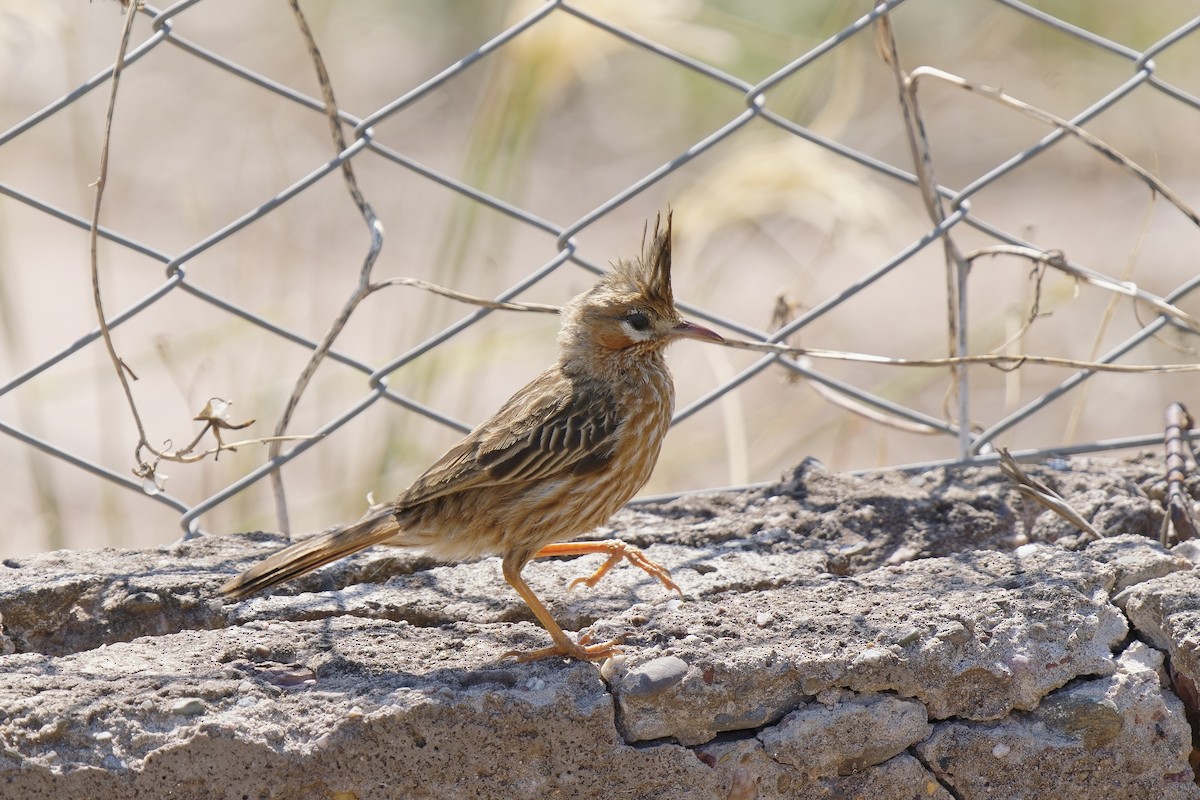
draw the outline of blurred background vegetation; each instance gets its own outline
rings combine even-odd
[[[376,127],[375,139],[419,162],[560,226],[569,225],[743,112],[743,94],[557,10],[497,52]],[[758,119],[577,234],[579,254],[599,264],[637,253],[644,221],[669,204],[675,209],[677,296],[744,324],[766,330],[780,295],[802,310],[819,304],[921,237],[930,229],[918,192]],[[325,118],[165,43],[127,70],[122,80],[102,224],[166,253],[179,253],[309,173],[333,155]],[[1111,162],[1068,140],[973,197],[974,215],[1091,268],[1163,295],[1196,273],[1200,231]],[[769,370],[681,424],[670,438],[647,494],[769,480],[810,454],[839,470],[954,457],[956,441],[896,431],[834,407],[780,371]],[[117,349],[140,378],[133,390],[152,439],[186,442],[208,397],[232,399],[234,420],[257,418],[246,436],[268,436],[309,353],[178,290],[115,331]],[[194,283],[304,336],[319,339],[353,287],[368,241],[362,223],[336,172],[185,265]],[[1132,76],[1131,62],[990,0],[909,0],[892,15],[905,66],[932,65],[1069,118]],[[422,277],[473,294],[494,296],[554,258],[554,238],[367,151],[353,165],[388,234],[374,275]],[[465,56],[542,4],[488,0],[303,2],[343,109],[365,117]],[[774,73],[870,9],[858,2],[757,3],[746,0],[587,0],[577,8],[753,84]],[[50,548],[163,544],[179,536],[176,513],[0,435],[0,557]],[[85,232],[0,194],[0,384],[58,351],[94,327]],[[459,436],[456,432],[382,401],[285,469],[294,530],[320,527],[358,513],[369,490],[380,500],[401,490]],[[123,16],[117,2],[0,0],[0,130],[8,129],[112,64]],[[555,357],[555,318],[499,312],[390,376],[393,388],[473,426]],[[769,109],[848,147],[911,171],[894,84],[868,29],[783,81],[766,96]],[[0,419],[127,475],[137,437],[107,356],[97,342],[0,399]],[[944,261],[935,246],[805,329],[795,344],[903,357],[946,355]],[[101,88],[0,147],[0,183],[85,218],[90,214],[107,89]],[[1012,430],[1002,443],[1018,449],[1155,431],[1170,399],[1200,404],[1195,376],[1105,376]],[[286,3],[202,0],[172,20],[174,34],[313,97],[320,96],[312,64]],[[1047,133],[1043,126],[975,96],[932,84],[921,97],[941,183],[963,187]],[[1157,174],[1194,206],[1200,206],[1200,111],[1143,85],[1088,125],[1088,129]],[[1018,345],[1026,352],[1086,358],[1124,339],[1142,324],[1131,305],[1121,305],[1106,324],[1107,295],[1050,274],[1041,286],[1040,317]],[[374,295],[356,312],[336,347],[358,359],[381,365],[473,310],[452,301],[397,287]],[[1195,1],[1038,0],[1034,7],[1140,52],[1197,14]],[[1030,309],[1033,288],[1028,264],[994,260],[976,266],[969,283],[971,351],[1003,347]],[[835,363],[816,365],[829,375],[944,418],[946,372]],[[1063,371],[1029,367],[1014,375],[980,367],[972,372],[972,421],[985,426],[1067,376]],[[263,462],[266,448],[252,445],[193,466],[166,465],[167,490],[191,504],[205,498]],[[755,360],[753,355],[684,343],[670,352],[682,407]],[[362,375],[327,360],[300,405],[290,432],[310,432],[363,397]],[[115,313],[163,283],[162,264],[104,242],[100,252],[106,308]],[[275,527],[272,500],[264,480],[204,516],[201,526],[212,533]],[[1155,58],[1159,78],[1200,96],[1200,34],[1193,33]],[[569,263],[519,298],[560,304],[592,283],[591,273]],[[1143,362],[1196,361],[1182,336],[1169,333],[1132,356]],[[955,234],[964,250],[992,242],[962,227]],[[152,34],[144,17],[134,30],[134,44]]]

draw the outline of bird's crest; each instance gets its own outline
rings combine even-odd
[[[614,276],[651,302],[667,308],[674,308],[671,278],[672,236],[672,211],[667,211],[665,230],[661,225],[661,215],[656,215],[653,236],[647,242],[646,227],[643,236],[643,252],[641,258],[632,261],[622,260],[615,265]]]

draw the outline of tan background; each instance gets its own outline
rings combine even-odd
[[[444,87],[376,127],[380,142],[562,227],[570,224],[735,117],[745,106],[740,94],[558,11]],[[917,191],[756,121],[578,234],[579,254],[600,264],[637,252],[644,220],[670,203],[676,211],[676,289],[682,299],[762,330],[781,291],[805,309],[823,301],[922,236],[930,228]],[[315,170],[334,152],[322,117],[164,43],[127,71],[122,82],[103,223],[173,256]],[[974,196],[977,216],[1094,269],[1163,295],[1196,273],[1200,231],[1121,168],[1069,140]],[[647,494],[768,480],[809,454],[838,470],[954,457],[954,440],[902,433],[834,407],[770,369],[673,431]],[[139,377],[135,396],[152,439],[183,443],[197,430],[191,418],[211,395],[233,399],[233,419],[259,419],[247,435],[268,435],[308,353],[178,291],[116,331],[117,348]],[[367,245],[363,226],[336,173],[187,264],[193,282],[305,336],[318,339],[352,287]],[[927,64],[982,82],[1064,117],[1077,113],[1133,75],[1132,64],[991,1],[910,0],[893,14],[906,67]],[[354,161],[361,185],[388,232],[375,276],[416,276],[482,295],[497,294],[556,255],[553,238],[368,152]],[[537,5],[458,1],[305,3],[342,107],[364,117],[466,55]],[[55,547],[162,544],[179,536],[176,512],[0,436],[0,557]],[[0,195],[0,383],[58,351],[94,327],[85,232]],[[607,0],[578,7],[752,83],[762,80],[866,12],[866,4]],[[369,490],[379,499],[400,490],[457,437],[453,432],[382,401],[286,469],[294,529],[322,526],[356,513]],[[0,130],[16,124],[111,64],[123,15],[116,2],[0,2]],[[554,357],[554,318],[499,312],[389,379],[394,388],[473,425]],[[865,31],[768,92],[768,107],[847,146],[910,169],[893,81]],[[0,399],[0,419],[125,475],[133,465],[134,429],[107,357],[98,342]],[[942,253],[934,246],[804,331],[802,345],[906,357],[946,354]],[[107,85],[0,147],[0,183],[84,217],[90,213]],[[1152,432],[1169,400],[1198,403],[1196,376],[1101,376],[1081,399],[1063,399],[1001,438],[1015,449]],[[312,66],[287,4],[205,0],[173,19],[173,33],[312,96],[319,93]],[[1044,126],[961,91],[930,85],[922,97],[940,182],[959,189],[1044,135]],[[1200,207],[1200,111],[1143,85],[1087,126]],[[1128,301],[1103,325],[1108,295],[1049,274],[1042,286],[1041,317],[1020,346],[1027,352],[1084,358],[1129,336],[1141,323]],[[365,301],[338,344],[349,355],[380,365],[471,310],[409,289],[390,289]],[[971,351],[996,348],[1018,328],[1031,300],[1028,263],[981,261],[970,282]],[[1118,0],[1041,3],[1040,8],[1139,51],[1188,22],[1195,3],[1175,0],[1137,8]],[[819,363],[829,374],[942,417],[945,372]],[[1028,368],[1015,377],[982,367],[972,370],[972,420],[985,426],[1066,376],[1060,369]],[[266,451],[253,445],[196,466],[164,465],[169,493],[196,503],[260,464]],[[671,351],[681,407],[755,359],[748,354],[685,343]],[[326,362],[302,403],[291,431],[310,432],[360,399],[366,388],[357,372]],[[106,307],[113,313],[162,284],[161,264],[106,243],[101,258]],[[275,526],[270,495],[264,481],[201,518],[212,533]],[[1200,96],[1200,34],[1192,34],[1155,59],[1158,77]],[[559,304],[591,283],[590,273],[569,264],[522,298]],[[1170,333],[1131,357],[1139,363],[1195,361],[1182,334]],[[962,226],[954,234],[964,250],[991,242]],[[140,18],[133,43],[150,36],[148,18]]]

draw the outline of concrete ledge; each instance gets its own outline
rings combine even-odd
[[[598,557],[533,564],[525,574],[565,627],[627,637],[626,656],[602,664],[498,661],[503,652],[546,644],[545,635],[501,578],[496,559],[445,567],[417,554],[376,548],[281,588],[278,594],[229,605],[215,597],[221,581],[281,544],[268,533],[215,537],[153,550],[48,553],[0,563],[0,798],[100,798],[694,798],[1200,798],[1190,763],[1200,635],[1200,581],[1187,544],[1167,552],[1156,544],[1164,488],[1156,457],[1122,461],[1077,459],[1034,469],[1106,536],[1088,544],[1061,520],[1020,498],[994,469],[853,478],[806,464],[769,490],[698,497],[622,513],[609,533],[639,545],[672,570],[687,598],[680,602],[637,569],[618,567],[593,590],[565,591],[567,582],[598,564]]]

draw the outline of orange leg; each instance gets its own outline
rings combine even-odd
[[[590,661],[602,660],[620,652],[618,639],[598,644],[588,644],[588,635],[581,636],[578,643],[574,642],[560,627],[520,574],[524,562],[507,558],[503,562],[503,573],[505,578],[527,604],[543,627],[548,631],[554,643],[551,647],[528,651],[509,651],[500,658],[514,657],[518,662],[526,662],[543,658],[561,656]]]
[[[577,578],[569,584],[569,590],[581,583],[591,588],[621,560],[626,559],[632,564],[659,580],[667,589],[675,591],[682,597],[683,593],[671,579],[669,570],[650,560],[639,549],[618,540],[608,540],[592,542],[566,542],[547,545],[534,554],[533,558],[560,556],[594,554],[607,554],[608,558],[591,576]]]

